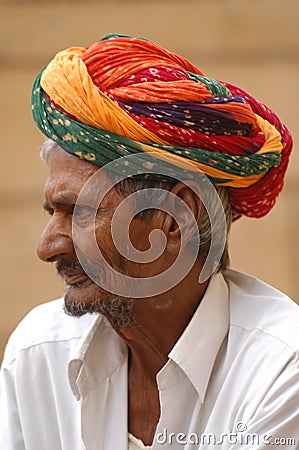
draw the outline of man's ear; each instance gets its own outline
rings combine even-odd
[[[192,237],[198,228],[202,211],[202,202],[198,190],[198,185],[191,186],[191,182],[187,185],[182,182],[178,182],[171,190],[168,198],[167,209],[168,213],[165,218],[163,230],[167,237],[167,245],[170,253],[179,253],[181,245],[185,245]]]

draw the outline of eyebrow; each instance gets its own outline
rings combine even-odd
[[[43,207],[45,211],[49,212],[53,211],[53,209],[50,205],[50,204],[57,207],[69,206],[73,206],[76,203],[77,199],[77,195],[73,193],[67,192],[69,193],[63,193],[61,192],[56,194],[54,198],[53,197],[49,203],[47,200],[43,203]]]

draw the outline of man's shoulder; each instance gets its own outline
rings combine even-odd
[[[223,274],[228,284],[230,293],[230,325],[254,332],[258,332],[279,341],[293,351],[299,353],[299,306],[288,296],[275,288],[253,276],[234,270],[228,270]]]
[[[41,304],[32,309],[17,326],[10,337],[6,348],[5,359],[13,359],[21,352],[32,347],[52,342],[60,342],[82,338],[85,334],[90,325],[95,319],[95,314],[89,314],[78,318],[69,316],[65,313],[63,308],[64,300],[62,298]]]

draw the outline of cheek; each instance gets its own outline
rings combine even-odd
[[[126,264],[126,260],[124,256],[123,247],[118,244],[121,243],[125,243],[126,241],[125,230],[120,227],[114,227],[113,234],[112,238],[111,220],[107,218],[103,218],[97,222],[95,230],[95,235],[97,243],[97,252],[101,254],[105,259],[110,266],[119,270],[123,268]]]
[[[101,219],[99,222],[98,220],[95,227],[95,231],[94,231],[97,244],[98,247],[103,254],[104,256],[109,253],[113,252],[114,248],[113,242],[111,234],[111,221],[107,219]]]
[[[110,229],[110,225],[111,221],[108,219],[102,219],[84,226],[77,227],[74,232],[73,237],[76,249],[78,249],[80,253],[85,256],[91,261],[98,261],[101,257],[101,253],[106,257],[106,252],[110,253],[113,248]]]

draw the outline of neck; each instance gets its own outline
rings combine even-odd
[[[191,319],[203,296],[209,282],[198,284],[198,270],[192,269],[185,279],[173,289],[161,295],[155,297],[136,300],[134,311],[134,323],[129,326],[118,331],[123,340],[127,343],[129,350],[128,395],[128,420],[130,433],[141,439],[147,446],[152,443],[160,414],[159,394],[156,379],[156,375],[167,362],[169,352],[178,340]]]
[[[117,331],[128,346],[129,350],[129,368],[132,372],[142,374],[150,383],[155,383],[156,375],[167,361],[169,353],[185,329],[202,299],[208,284],[208,281],[203,284],[198,284],[198,267],[194,267],[181,283],[171,290],[158,296],[152,298],[136,299],[134,309],[134,323],[127,327]]]

